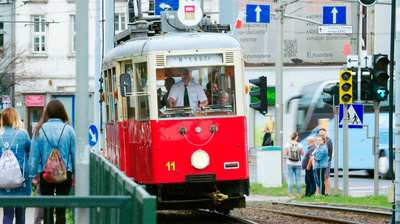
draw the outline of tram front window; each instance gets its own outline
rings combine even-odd
[[[186,117],[195,116],[210,116],[235,115],[235,92],[233,66],[219,66],[217,67],[200,67],[178,68],[163,69],[157,71],[158,105],[160,118]]]

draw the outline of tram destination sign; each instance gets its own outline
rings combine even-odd
[[[166,61],[167,66],[176,66],[195,65],[205,65],[212,64],[223,63],[223,58],[222,54],[203,54],[199,55],[185,55],[167,56]]]

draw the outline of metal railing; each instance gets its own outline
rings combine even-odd
[[[90,223],[97,224],[106,224],[113,223],[117,224],[134,223],[156,224],[156,197],[151,195],[145,191],[143,187],[139,185],[129,178],[103,157],[95,153],[91,152],[90,157],[90,179],[91,195],[87,197],[79,196],[39,196],[35,197],[27,196],[0,196],[0,207],[56,207],[79,208],[90,208]]]
[[[91,195],[101,195],[118,196],[116,195],[125,196],[129,196],[131,201],[131,208],[129,208],[129,221],[122,218],[123,222],[117,220],[122,217],[119,213],[121,213],[121,209],[106,208],[92,209],[91,212],[91,222],[96,224],[109,223],[156,223],[156,197],[146,192],[143,186],[139,185],[129,178],[115,166],[103,157],[98,154],[91,152],[90,157],[90,188]]]

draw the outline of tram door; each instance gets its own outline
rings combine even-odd
[[[39,122],[41,116],[43,112],[43,107],[27,107],[28,109],[28,117],[27,126],[28,124],[27,130],[30,136],[31,138],[32,136],[32,134],[35,127]],[[26,123],[25,124],[26,126]]]

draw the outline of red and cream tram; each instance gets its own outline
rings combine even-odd
[[[120,44],[105,55],[103,66],[103,73],[106,116],[106,157],[137,182],[145,185],[148,192],[158,197],[158,209],[174,209],[207,208],[227,212],[234,207],[245,207],[245,194],[249,196],[249,173],[246,117],[243,50],[238,40],[228,34],[212,33],[175,33],[127,41]],[[208,82],[217,84],[219,92],[208,91],[210,103],[197,111],[190,107],[169,107],[162,105],[161,100],[167,92],[164,83],[167,78],[173,78],[176,84],[182,79],[178,71],[183,68],[190,71],[192,81],[200,85],[206,94]],[[222,92],[228,97],[228,104],[220,104],[218,98],[213,96]]]

